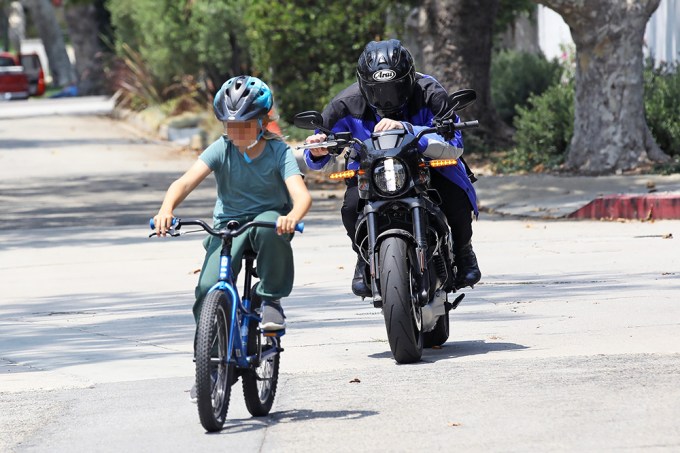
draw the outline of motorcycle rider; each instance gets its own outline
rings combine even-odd
[[[326,107],[322,113],[325,127],[335,132],[348,132],[362,141],[370,137],[371,133],[404,128],[416,135],[420,129],[431,127],[433,118],[450,110],[448,95],[445,89],[431,76],[416,72],[411,54],[397,39],[383,41],[372,41],[366,45],[358,61],[357,70],[357,81],[339,93]],[[458,270],[456,280],[456,287],[472,286],[480,280],[481,274],[471,242],[472,232],[472,216],[478,216],[476,194],[471,181],[474,177],[461,159],[457,165],[433,169],[431,176],[432,185],[440,194],[443,201],[440,207],[451,227]],[[343,224],[357,254],[359,250],[354,243],[357,220],[360,214],[358,210],[359,196],[356,177],[348,180],[341,212]],[[419,147],[428,156],[427,149],[435,149],[439,155],[443,146],[459,155],[463,151],[462,134],[458,130],[446,146],[443,138],[433,134],[421,139]],[[327,148],[311,148],[304,151],[306,165],[311,169],[320,170],[331,161]],[[358,258],[352,283],[352,292],[359,297],[371,297],[371,291],[364,279],[365,260]],[[305,144],[321,143],[328,137],[322,132],[307,137]],[[359,169],[359,163],[351,158],[347,169]]]

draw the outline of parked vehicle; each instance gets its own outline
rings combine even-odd
[[[45,83],[45,77],[41,62],[38,54],[34,52],[34,53],[21,54],[21,63],[27,76],[29,84],[29,96],[40,96],[44,94],[46,88]]]
[[[454,113],[475,102],[476,94],[473,90],[462,90],[450,95],[451,111],[433,121],[433,127],[427,128],[414,135],[403,128],[374,133],[363,142],[346,132],[335,133],[323,127],[323,118],[319,112],[304,112],[295,116],[294,124],[303,129],[318,130],[327,134],[326,142],[302,145],[301,148],[327,147],[331,154],[339,154],[346,150],[344,157],[360,161],[360,170],[348,170],[331,174],[331,179],[351,178],[357,176],[362,216],[358,219],[355,245],[368,264],[365,279],[371,285],[374,306],[382,309],[392,354],[398,363],[418,362],[421,358],[423,347],[439,346],[448,340],[449,333],[449,311],[457,307],[464,295],[449,301],[449,294],[456,292],[456,266],[451,232],[445,216],[439,207],[443,195],[430,186],[430,168],[458,165],[460,155],[436,159],[427,158],[418,151],[418,141],[426,134],[436,133],[446,139],[450,139],[456,131],[479,126],[477,121],[456,122]]]
[[[29,85],[28,78],[18,58],[13,54],[6,52],[0,52],[0,100],[25,99],[29,97]]]

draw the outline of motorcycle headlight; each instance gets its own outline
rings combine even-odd
[[[373,180],[378,190],[389,195],[397,193],[402,190],[406,182],[406,169],[402,162],[398,159],[390,158],[386,158],[380,162],[374,167],[373,174]]]

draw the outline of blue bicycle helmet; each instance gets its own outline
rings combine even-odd
[[[218,120],[223,121],[245,121],[253,119],[261,119],[266,116],[272,107],[273,103],[273,97],[271,91],[267,85],[259,79],[255,77],[245,75],[232,78],[225,82],[216,94],[213,105],[215,114]]]

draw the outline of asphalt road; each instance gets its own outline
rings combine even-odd
[[[452,335],[442,349],[425,351],[420,364],[401,366],[392,361],[380,312],[349,294],[353,257],[339,220],[337,190],[314,190],[315,203],[304,233],[295,238],[296,287],[284,304],[289,323],[276,402],[271,415],[256,420],[247,414],[238,383],[234,388],[227,426],[220,434],[205,435],[188,395],[193,378],[191,355],[193,290],[202,258],[201,235],[163,240],[147,240],[145,224],[158,207],[167,186],[196,156],[138,136],[124,125],[102,117],[11,118],[0,120],[0,289],[0,451],[21,452],[204,451],[212,447],[224,450],[251,451],[678,451],[680,447],[680,274],[680,221],[636,222],[564,222],[483,215],[475,225],[474,245],[485,277],[451,315]],[[178,215],[210,218],[214,187],[209,181],[188,198]]]

